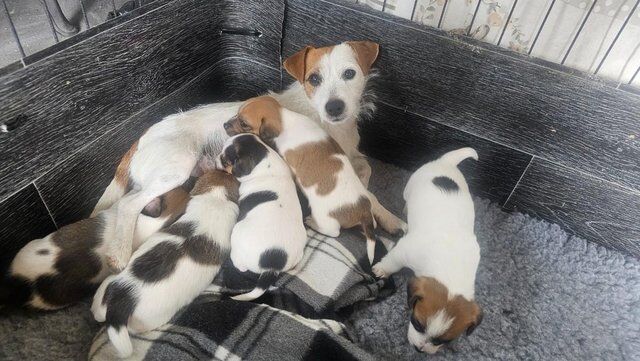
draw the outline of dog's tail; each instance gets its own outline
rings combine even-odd
[[[259,261],[259,265],[261,269],[265,269],[268,271],[261,273],[257,281],[256,287],[251,291],[247,293],[234,296],[231,299],[242,301],[250,301],[256,299],[264,294],[268,290],[270,286],[274,284],[278,278],[279,274],[285,267],[287,263],[288,257],[287,253],[283,250],[279,248],[273,248],[265,251],[261,254]]]
[[[478,154],[473,148],[469,147],[463,148],[448,152],[440,157],[439,160],[443,161],[452,165],[457,166],[459,163],[468,158],[472,158],[477,161],[478,159]]]
[[[133,349],[127,326],[129,318],[135,309],[136,301],[133,294],[133,286],[123,284],[116,282],[112,282],[106,289],[102,303],[107,305],[106,318],[107,334],[119,357],[124,358],[131,356]]]
[[[375,226],[375,221],[373,216],[364,217],[361,223],[363,233],[366,239],[367,247],[367,254],[370,264],[374,264],[375,250],[376,243]]]

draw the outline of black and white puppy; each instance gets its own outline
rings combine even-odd
[[[198,179],[192,191],[185,213],[172,225],[154,234],[133,254],[130,262],[122,273],[107,278],[99,288],[93,300],[92,311],[96,320],[100,322],[106,321],[108,336],[121,357],[129,357],[133,351],[128,331],[136,333],[152,330],[168,322],[178,310],[189,303],[211,283],[229,254],[231,232],[238,216],[238,181],[231,175],[218,170],[207,172]]]
[[[114,238],[117,204],[109,209],[99,212],[96,216],[65,226],[43,238],[34,240],[25,245],[12,260],[8,273],[0,282],[0,305],[23,306],[43,310],[55,310],[75,303],[86,297],[92,296],[99,284],[111,273],[106,263],[106,254],[107,244]],[[184,211],[189,195],[187,191],[180,187],[169,192],[147,206],[143,211],[136,226],[134,241],[135,249],[149,236],[160,229],[173,223]]]
[[[241,134],[228,139],[216,163],[217,167],[231,173],[240,181],[239,194],[240,215],[231,235],[231,259],[235,267],[243,272],[248,271],[260,274],[256,288],[248,293],[232,297],[237,300],[252,300],[261,296],[275,280],[278,273],[293,268],[302,258],[307,238],[295,184],[289,167],[279,155],[253,134]]]

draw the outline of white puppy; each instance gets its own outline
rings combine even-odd
[[[373,232],[377,221],[388,231],[392,233],[403,232],[405,224],[379,204],[377,198],[369,192],[360,181],[348,158],[337,143],[319,126],[309,118],[282,107],[273,97],[263,96],[247,100],[240,109],[237,116],[225,123],[225,128],[230,135],[245,132],[252,132],[273,145],[291,168],[298,184],[308,199],[312,217],[306,223],[316,231],[331,237],[338,237],[342,228],[361,227],[367,239],[367,253],[370,261],[374,260],[375,236]]]
[[[234,177],[222,171],[214,170],[206,173],[199,178],[191,192],[191,196],[185,212],[174,224],[154,234],[134,253],[128,266],[122,273],[107,278],[98,289],[93,300],[92,311],[96,320],[100,322],[106,321],[108,336],[121,357],[128,357],[133,351],[129,336],[129,331],[137,333],[152,330],[168,322],[178,310],[188,304],[212,282],[223,262],[227,259],[230,249],[230,234],[239,212],[237,202],[238,183]]]
[[[260,273],[256,288],[248,293],[232,297],[237,300],[252,300],[262,295],[275,280],[278,273],[293,268],[302,258],[307,238],[295,185],[290,169],[280,156],[261,141],[257,136],[250,134],[240,134],[229,139],[217,161],[217,166],[233,174],[240,181],[239,196],[240,215],[231,235],[231,259],[235,267],[244,272],[248,270],[255,273]]]
[[[373,266],[373,272],[380,277],[386,277],[406,266],[417,275],[408,282],[408,299],[412,314],[408,332],[408,340],[420,352],[434,353],[444,344],[456,338],[463,332],[469,334],[480,324],[482,317],[481,309],[474,300],[475,277],[480,258],[480,250],[474,232],[474,206],[465,178],[456,166],[466,158],[478,159],[476,151],[471,148],[462,148],[445,154],[438,159],[423,166],[412,175],[404,191],[404,198],[407,203],[409,231],[380,262]]]

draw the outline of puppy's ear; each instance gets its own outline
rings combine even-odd
[[[352,47],[352,48],[356,54],[358,62],[364,74],[368,74],[370,70],[372,65],[378,57],[379,51],[379,46],[377,43],[369,41],[348,41],[347,44]]]
[[[283,66],[287,72],[301,83],[304,83],[304,79],[306,70],[306,58],[309,51],[314,48],[310,46],[306,46],[305,48],[292,55],[283,61]]]
[[[472,306],[476,314],[475,319],[467,328],[466,330],[466,334],[467,336],[472,334],[476,328],[480,325],[483,319],[483,313],[479,306],[478,307],[477,303],[473,302]]]

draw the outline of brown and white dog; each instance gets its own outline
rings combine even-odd
[[[373,272],[380,277],[386,277],[406,266],[417,275],[408,282],[408,302],[411,312],[408,340],[420,352],[434,353],[443,345],[455,339],[463,333],[470,334],[482,321],[482,311],[474,299],[475,279],[480,257],[480,249],[474,233],[474,205],[465,178],[456,165],[466,158],[479,159],[473,148],[463,148],[447,153],[436,160],[425,164],[411,176],[404,190],[404,198],[407,203],[409,229],[407,234],[399,240],[397,244],[380,262],[373,266]]]
[[[132,147],[122,159],[115,176],[96,206],[94,213],[108,208],[119,199],[116,235],[108,250],[108,264],[118,271],[126,266],[132,251],[131,242],[137,218],[143,207],[161,195],[185,182],[189,177],[202,155],[208,153],[215,155],[221,151],[223,142],[228,138],[222,126],[224,122],[237,113],[240,102],[205,105],[186,112],[170,115],[151,127]],[[326,130],[342,148],[356,169],[363,184],[367,185],[371,170],[365,158],[357,149],[359,138],[356,123],[361,114],[371,111],[373,106],[365,100],[364,93],[370,69],[378,54],[378,45],[368,41],[352,41],[333,46],[320,48],[307,47],[285,60],[285,69],[298,80],[282,93],[272,93],[284,106],[306,115]],[[397,219],[395,228],[401,228]]]
[[[311,209],[311,216],[306,223],[316,231],[331,237],[338,237],[342,228],[361,227],[367,239],[367,252],[370,262],[373,261],[375,242],[374,229],[377,220],[385,230],[391,233],[399,233],[404,232],[406,225],[382,206],[373,194],[368,191],[360,181],[348,158],[337,143],[316,123],[307,117],[282,107],[274,97],[264,96],[247,100],[240,108],[238,114],[223,125],[229,135],[244,133],[251,133],[257,135],[266,142],[274,146],[290,167],[293,172],[297,183],[307,198]]]
[[[8,274],[0,285],[0,305],[7,304],[18,306],[26,305],[32,308],[47,310],[59,309],[79,301],[83,298],[92,295],[97,287],[110,273],[105,260],[106,246],[111,240],[115,230],[116,206],[99,213],[95,216],[63,227],[57,231],[41,239],[31,241],[20,250],[12,261]],[[160,200],[149,205],[140,217],[136,227],[133,245],[135,249],[152,234],[161,228],[170,224],[185,211],[189,193],[180,187],[163,195]]]

